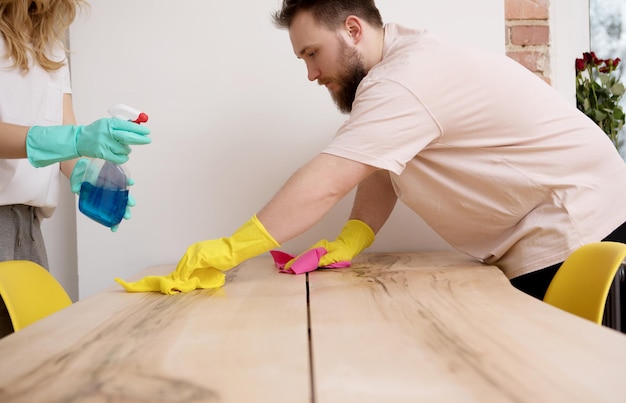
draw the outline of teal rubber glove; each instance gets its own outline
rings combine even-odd
[[[121,164],[128,161],[128,155],[131,151],[130,145],[136,145],[149,144],[152,140],[147,136],[151,131],[145,127],[132,122],[114,118],[103,118],[85,126],[81,125],[77,126],[70,125],[54,126],[34,126],[29,129],[26,140],[26,149],[29,162],[35,167],[43,167],[58,162],[72,159],[82,156],[102,159],[110,161],[116,164]]]
[[[72,192],[78,195],[80,194],[81,186],[85,172],[86,171],[90,161],[86,158],[82,158],[77,161],[73,170],[70,177],[70,187]],[[127,220],[131,218],[131,212],[130,208],[135,206],[136,202],[133,196],[129,192],[128,196],[128,200],[125,212],[123,218]],[[127,186],[131,186],[135,183],[133,179],[129,177],[127,180]],[[110,228],[112,232],[116,232],[120,225],[115,225]]]

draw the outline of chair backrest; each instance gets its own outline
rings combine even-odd
[[[63,288],[49,272],[35,262],[21,260],[0,262],[0,295],[3,299],[12,322],[14,330],[17,331],[51,314],[72,304],[71,300]]]
[[[550,284],[543,300],[552,305],[579,316],[601,324],[608,294],[614,278],[620,266],[626,257],[626,244],[615,242],[596,242],[584,245],[573,252],[565,261],[559,269]]]

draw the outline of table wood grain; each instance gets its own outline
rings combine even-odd
[[[216,290],[202,290],[170,296],[153,293],[128,293],[116,286],[77,303],[0,341],[0,402],[257,402],[310,402],[311,397],[305,276],[279,275],[268,257],[250,261],[228,272],[226,286]],[[175,266],[167,265],[151,268],[142,274],[166,274]]]
[[[315,397],[318,402],[626,402],[626,336],[559,310],[516,290],[496,267],[482,265],[454,252],[419,254],[367,254],[357,258],[351,269],[317,271],[309,274],[310,304]]]
[[[623,387],[626,376],[626,336],[554,308],[515,290],[497,268],[479,263],[452,251],[423,253],[367,254],[358,257],[351,268],[319,271],[299,276],[279,274],[268,256],[252,259],[227,273],[227,283],[221,288],[168,296],[155,293],[127,293],[115,285],[0,341],[0,402],[272,402],[533,402],[625,402]],[[150,267],[137,275],[170,273],[172,265]]]

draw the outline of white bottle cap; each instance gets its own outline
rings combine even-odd
[[[131,121],[137,123],[144,123],[148,121],[148,116],[144,113],[128,106],[123,104],[117,104],[110,107],[108,111],[110,115],[116,118],[123,120]]]

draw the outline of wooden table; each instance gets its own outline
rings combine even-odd
[[[626,402],[626,336],[556,309],[515,290],[496,267],[485,266],[453,252],[393,254],[365,254],[355,260],[352,268],[318,271],[302,276],[278,274],[269,257],[255,258],[228,272],[227,284],[219,290],[202,290],[170,296],[153,293],[130,294],[115,285],[0,341],[0,402],[403,402]],[[174,266],[154,266],[139,274],[167,274]]]

